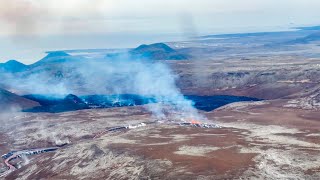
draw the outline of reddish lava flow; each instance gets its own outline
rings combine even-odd
[[[197,120],[192,119],[190,123],[194,125],[200,125],[202,123],[199,121],[195,121]]]

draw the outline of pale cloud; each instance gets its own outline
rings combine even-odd
[[[280,24],[288,25],[292,21],[299,24],[304,23],[314,23],[319,17],[318,7],[320,7],[320,0],[195,0],[90,0],[0,0],[0,24],[1,26],[0,35],[38,35],[84,33],[95,33],[133,31],[153,31],[164,26],[171,27],[166,31],[177,31],[179,21],[184,13],[193,16],[196,24],[201,31],[203,24],[215,23],[215,27],[236,27],[240,25],[239,21],[243,22],[241,26],[260,26],[263,20],[267,26],[277,26]],[[135,26],[128,26],[128,24],[134,21],[136,22]],[[157,25],[155,28],[148,25]],[[159,24],[151,22],[156,20]]]
[[[30,51],[36,53],[50,49],[61,48],[100,48],[103,43],[100,36],[114,38],[109,44],[118,47],[128,45],[135,45],[141,42],[150,42],[150,40],[142,37],[153,37],[162,33],[166,38],[168,34],[185,34],[185,31],[193,31],[197,34],[228,33],[232,32],[259,31],[283,29],[294,26],[309,25],[316,25],[320,18],[320,0],[0,0],[0,48],[5,50],[0,55],[0,62],[12,57],[19,59],[24,58]],[[71,37],[77,40],[71,41],[66,46],[66,37]],[[126,37],[116,43],[115,37]],[[25,53],[18,57],[16,52]],[[140,40],[134,39],[139,35]]]

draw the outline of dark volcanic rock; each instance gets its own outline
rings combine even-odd
[[[66,96],[64,100],[66,103],[77,104],[85,104],[84,101],[75,95],[71,94],[70,94]]]
[[[106,108],[119,107],[134,106],[143,105],[151,103],[155,103],[159,102],[154,97],[150,97],[131,94],[109,95],[93,95],[77,97],[77,96],[70,94],[63,99],[55,98],[48,96],[35,95],[31,95],[23,96],[29,99],[39,102],[43,106],[27,110],[29,112],[47,112],[56,113],[61,112],[78,110],[85,109]],[[261,99],[247,97],[237,96],[195,96],[189,95],[184,97],[192,101],[195,108],[205,111],[211,111],[227,104],[235,102],[246,101],[258,101]]]
[[[31,99],[40,103],[42,105],[39,107],[37,107],[30,109],[24,111],[28,112],[44,112],[57,113],[85,109],[89,109],[89,107],[83,100],[76,96],[71,94],[70,94],[65,97],[66,98],[60,99],[62,98],[56,98],[48,96],[36,95],[29,95],[23,96],[29,99]]]
[[[253,98],[249,97],[237,96],[228,96],[224,95],[210,96],[201,96],[189,95],[191,96],[186,96],[186,98],[193,101],[194,103],[194,107],[195,107],[200,110],[206,111],[208,112],[223,106],[228,104],[236,102],[255,101],[261,101],[262,99]]]

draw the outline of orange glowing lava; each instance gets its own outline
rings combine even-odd
[[[194,124],[202,124],[200,122],[195,120],[191,120],[191,122],[189,123]]]

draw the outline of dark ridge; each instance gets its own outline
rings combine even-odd
[[[2,70],[6,72],[12,72],[10,73],[20,72],[25,70],[29,67],[28,66],[18,61],[14,60],[10,60],[5,63],[0,63],[0,70]]]
[[[57,104],[63,100],[64,98],[60,96],[48,95],[31,94],[29,95],[24,95],[23,97],[37,102],[42,106],[48,106]]]
[[[70,94],[63,98],[53,98],[49,96],[41,95],[27,95],[23,97],[39,102],[42,105],[39,107],[32,108],[30,109],[24,110],[24,112],[41,112],[58,113],[72,111],[80,110],[85,109],[89,109],[89,107],[83,100],[76,96],[71,94]]]

